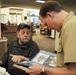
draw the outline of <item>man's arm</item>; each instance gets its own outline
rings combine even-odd
[[[12,61],[15,62],[25,61],[29,61],[29,58],[19,55],[16,55],[10,54],[11,58],[12,56]]]
[[[47,75],[76,75],[76,63],[72,64],[69,64],[68,66],[60,68],[54,68],[46,67],[45,65],[44,70],[46,74]],[[38,74],[41,72],[42,68],[42,66],[37,64],[35,65],[34,65],[28,68],[27,73],[33,74],[31,73]]]
[[[68,66],[60,68],[51,68],[45,67],[45,71],[47,75],[76,75],[76,64],[69,64]]]

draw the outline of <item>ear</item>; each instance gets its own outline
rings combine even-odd
[[[52,12],[47,12],[47,16],[50,16],[52,19],[54,17],[54,13]]]

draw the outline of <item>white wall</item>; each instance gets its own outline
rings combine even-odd
[[[22,14],[21,12],[22,16],[21,19],[23,23],[24,19],[24,16],[27,16],[28,11],[32,11],[30,12],[32,15],[33,12],[38,16],[39,11],[38,13],[39,10],[37,9],[33,9],[21,8],[15,7],[11,7],[9,8],[2,8],[1,11],[1,16],[3,13],[4,17],[5,18],[3,18],[5,23],[7,23],[7,18],[10,22],[11,18],[9,13],[10,9],[9,11],[10,8],[18,9],[22,9]]]
[[[9,8],[2,8],[1,10],[1,14],[4,15],[4,23],[6,23],[8,18],[9,19],[10,19],[9,16]]]

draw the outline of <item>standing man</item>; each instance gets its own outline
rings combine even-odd
[[[29,66],[27,73],[34,74],[40,74],[42,70],[43,71],[47,74],[45,75],[76,75],[76,17],[73,11],[72,11],[69,13],[65,11],[62,5],[55,1],[47,1],[49,2],[45,2],[42,6],[40,10],[40,19],[42,22],[42,23],[47,25],[49,29],[51,28],[57,30],[59,32],[60,32],[59,38],[60,36],[59,45],[57,51],[57,64],[56,62],[57,67],[55,68],[51,68],[44,66],[40,65],[36,64],[38,65],[34,65],[30,67]]]
[[[31,38],[31,28],[26,24],[20,24],[18,27],[17,31],[16,35],[17,33],[17,39],[15,40],[9,45],[8,50],[3,56],[2,61],[0,61],[0,65],[5,68],[6,68],[6,69],[10,75],[29,75],[27,74],[23,71],[14,67],[13,66],[14,63],[18,62],[23,61],[23,60],[28,61],[34,57],[39,51],[39,47],[38,46]],[[12,37],[11,39],[13,39]]]

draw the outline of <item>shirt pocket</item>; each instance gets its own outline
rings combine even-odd
[[[59,44],[57,50],[57,52],[62,52],[63,51],[62,44],[61,40],[59,40]]]

